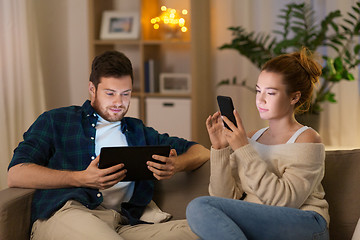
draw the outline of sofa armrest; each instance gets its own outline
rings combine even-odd
[[[155,190],[153,199],[161,210],[171,214],[174,220],[186,218],[186,208],[189,202],[195,198],[200,196],[204,196],[209,195],[208,190],[210,175],[210,161],[208,161],[200,167],[190,172],[181,172],[177,173],[170,179],[166,180],[156,181],[155,186]]]
[[[35,191],[34,189],[8,188],[0,191],[0,239],[5,240],[22,239],[26,240],[30,239],[30,225],[31,203],[33,195]]]

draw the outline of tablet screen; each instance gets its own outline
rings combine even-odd
[[[127,169],[126,177],[122,181],[150,180],[156,179],[153,174],[148,168],[146,162],[151,161],[159,163],[163,163],[152,158],[152,154],[153,155],[169,156],[171,147],[168,145],[164,146],[141,146],[119,147],[105,147],[101,148],[99,164],[99,168],[104,169],[115,165],[120,163],[124,163],[124,168]]]

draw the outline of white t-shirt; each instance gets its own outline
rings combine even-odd
[[[109,122],[99,116],[96,127],[95,148],[95,152],[97,156],[100,154],[101,147],[124,146],[128,146],[128,144],[125,135],[121,131],[121,122]],[[135,182],[120,182],[112,187],[101,191],[103,195],[103,201],[102,205],[107,208],[116,210],[120,212],[121,208],[120,206],[121,202],[125,202],[129,201],[134,192]]]

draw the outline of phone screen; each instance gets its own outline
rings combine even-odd
[[[235,117],[233,113],[234,109],[234,106],[231,98],[227,96],[217,96],[217,100],[219,107],[221,115],[225,116],[236,126],[237,126]],[[231,130],[229,126],[224,122],[225,127]]]

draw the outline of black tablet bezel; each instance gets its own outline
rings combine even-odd
[[[126,177],[121,181],[153,180],[157,180],[156,179],[153,174],[148,168],[146,162],[151,161],[163,164],[163,162],[158,161],[152,158],[153,155],[169,156],[171,147],[168,145],[162,145],[158,146],[145,146],[109,147],[105,147],[101,148],[99,164],[99,168],[102,169],[107,168],[124,162],[124,168],[127,169]]]

